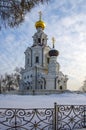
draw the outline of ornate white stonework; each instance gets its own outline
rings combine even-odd
[[[25,69],[22,69],[21,73],[22,77],[20,83],[20,87],[19,89],[23,91],[26,90],[66,90],[67,88],[67,80],[68,80],[67,76],[63,74],[63,73],[59,71],[60,66],[58,62],[57,61],[58,52],[53,46],[52,50],[47,44],[47,40],[48,40],[47,36],[44,32],[43,30],[45,26],[43,21],[39,20],[37,23],[36,27],[37,31],[33,36],[33,44],[32,46],[27,48],[25,52]],[[53,41],[54,43],[54,40]]]

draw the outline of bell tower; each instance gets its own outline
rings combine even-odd
[[[39,15],[39,19],[35,24],[36,29],[37,31],[33,36],[33,46],[39,45],[42,46],[46,46],[47,44],[47,38],[48,40],[47,35],[42,31],[45,29],[46,25],[44,21],[42,21],[42,14],[40,10]]]

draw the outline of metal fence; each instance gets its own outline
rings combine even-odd
[[[16,109],[10,108],[12,109],[0,109],[0,129],[3,130],[53,130],[53,110],[55,110],[51,108],[51,109],[46,108],[48,109],[43,108],[45,109],[38,109],[40,108],[36,109]]]
[[[86,128],[86,105],[56,105],[55,103],[55,130],[75,130],[83,128]]]
[[[29,109],[7,108],[1,108],[0,111],[0,130],[74,130],[78,128],[86,128],[86,106],[84,105],[57,105],[56,102],[54,108],[45,108]]]

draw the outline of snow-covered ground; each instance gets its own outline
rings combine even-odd
[[[64,94],[60,94],[44,95],[33,95],[35,96],[31,95],[2,95],[1,93],[0,98],[0,108],[26,108],[24,109],[29,108],[53,108],[54,106],[55,101],[57,104],[74,105],[86,105],[86,93],[81,94],[71,93],[62,93]]]

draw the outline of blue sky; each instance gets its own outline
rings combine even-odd
[[[3,28],[0,32],[0,74],[9,73],[13,72],[16,66],[20,67],[24,67],[24,52],[27,47],[31,45],[32,45],[33,41],[32,37],[36,30],[34,26],[35,23],[38,19],[38,12],[41,10],[43,14],[43,20],[45,21],[46,25],[45,32],[48,36],[48,46],[52,46],[51,38],[54,36],[56,40],[55,46],[57,50],[59,50],[60,53],[57,59],[57,60],[60,64],[60,69],[64,74],[68,75],[69,80],[68,83],[68,89],[72,89],[74,90],[79,89],[82,85],[86,75],[86,0],[60,0],[62,1],[56,0],[51,0],[48,4],[40,5],[34,8],[31,12],[26,15],[24,23],[22,23],[19,27],[12,29],[9,28],[5,29]]]

